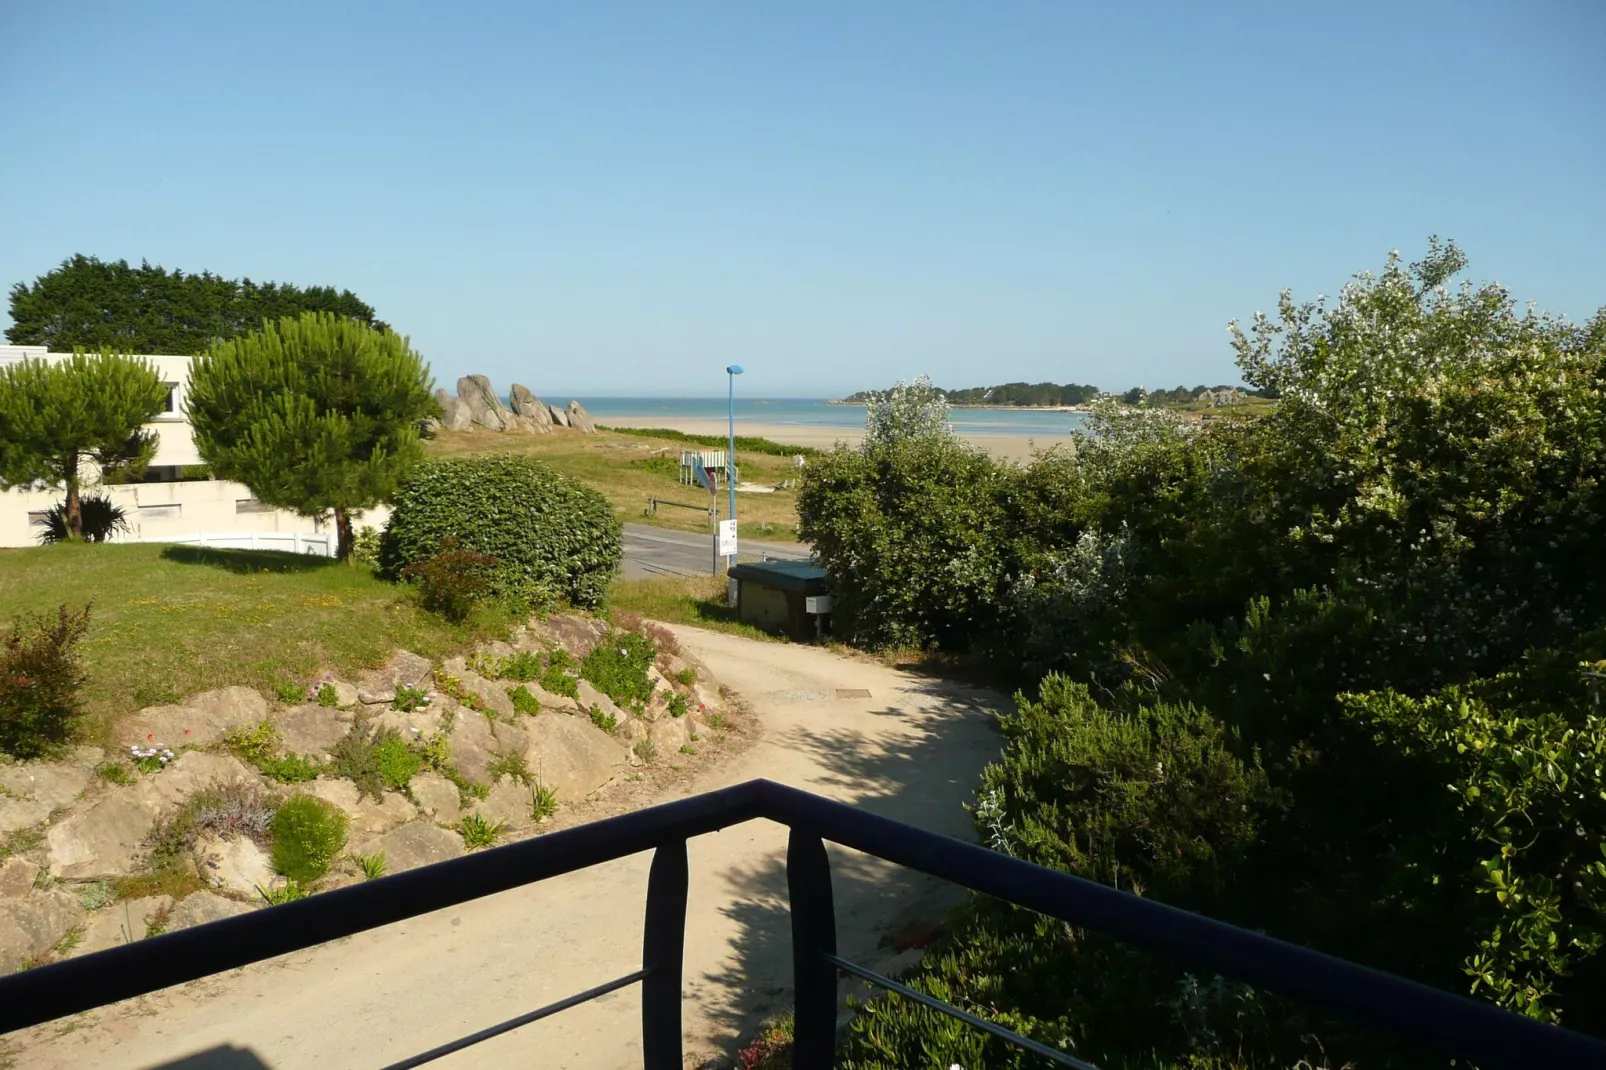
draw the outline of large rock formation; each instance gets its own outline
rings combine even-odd
[[[474,424],[492,431],[505,431],[514,426],[512,413],[504,406],[487,377],[480,375],[469,375],[458,379],[457,384],[459,402],[467,406]]]
[[[551,433],[553,423],[550,411],[544,402],[521,384],[514,383],[510,389],[510,399],[514,413],[529,422],[530,429],[538,433]]]
[[[567,408],[545,403],[524,385],[515,383],[510,389],[509,404],[504,404],[488,377],[476,373],[459,378],[455,397],[442,389],[437,390],[435,397],[442,411],[438,426],[449,431],[490,430],[547,434],[557,427],[574,428],[586,433],[595,433],[595,424],[578,401],[571,401]]]
[[[442,410],[440,424],[444,429],[454,431],[470,431],[474,426],[471,412],[462,400],[441,388],[436,391],[435,397]]]
[[[595,433],[596,429],[592,419],[578,401],[571,400],[568,409],[569,422],[570,426],[585,433]]]

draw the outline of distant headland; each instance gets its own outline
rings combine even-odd
[[[1093,385],[1013,382],[999,385],[951,390],[937,389],[953,408],[980,409],[1037,409],[1050,411],[1085,412],[1091,402],[1103,400],[1127,404],[1193,408],[1263,402],[1271,396],[1265,392],[1227,385],[1186,387],[1150,390],[1140,386],[1118,394],[1104,391]],[[859,391],[845,398],[833,400],[830,404],[859,405],[867,403],[879,391]]]

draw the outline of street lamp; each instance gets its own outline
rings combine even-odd
[[[734,455],[734,382],[735,376],[743,374],[742,366],[732,364],[726,368],[729,386],[728,405],[728,421],[729,435],[727,463],[727,480],[729,491],[729,518],[734,523],[736,519],[736,469]],[[727,571],[736,561],[736,554],[727,557]]]

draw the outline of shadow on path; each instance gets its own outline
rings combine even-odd
[[[965,805],[971,801],[983,767],[998,756],[1002,744],[994,714],[1009,705],[1004,696],[936,680],[903,678],[904,692],[866,712],[897,722],[897,732],[877,738],[856,729],[819,729],[800,722],[769,739],[788,749],[806,753],[824,770],[808,789],[852,799],[854,805],[884,817],[967,840],[975,840]],[[879,972],[898,973],[918,961],[921,946],[963,896],[961,888],[841,846],[829,845],[839,954]],[[726,874],[731,904],[724,911],[738,926],[730,973],[700,979],[746,995],[730,1004],[713,1003],[704,1007],[716,1037],[750,1038],[764,1020],[788,1009],[793,1004],[790,918],[784,859],[772,858],[756,866]],[[738,1049],[735,1039],[717,1045],[727,1061]],[[850,990],[845,980],[839,986],[839,998]]]

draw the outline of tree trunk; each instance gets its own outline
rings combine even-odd
[[[349,563],[353,560],[354,550],[354,540],[350,515],[345,506],[335,506],[333,511],[335,519],[337,534],[337,557],[343,563]]]
[[[65,502],[64,510],[68,539],[72,541],[81,541],[83,537],[83,524],[81,502],[78,483],[78,474],[79,458],[75,450],[68,457],[64,466]]]

